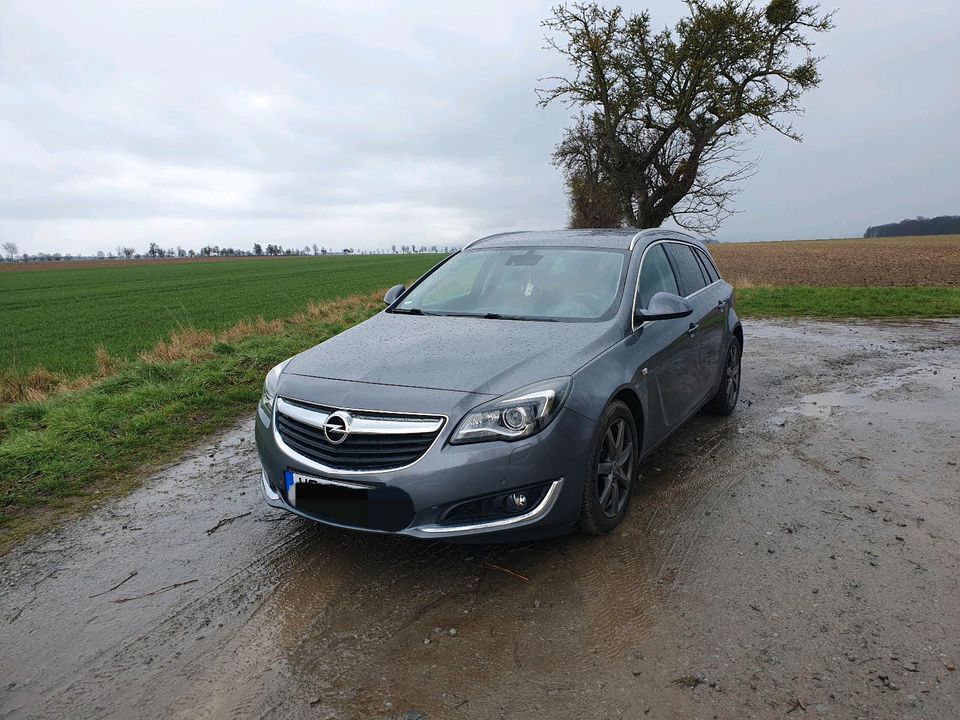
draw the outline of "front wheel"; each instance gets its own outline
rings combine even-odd
[[[739,397],[741,384],[741,345],[735,336],[731,341],[728,350],[720,386],[716,394],[705,406],[705,410],[713,415],[728,416],[734,412]]]
[[[620,524],[626,512],[632,492],[639,451],[636,423],[628,406],[620,401],[613,401],[605,410],[598,425],[599,431],[586,473],[581,513],[578,525],[580,531],[593,535],[601,535],[611,531]]]

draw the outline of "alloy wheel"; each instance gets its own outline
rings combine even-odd
[[[736,341],[731,344],[728,356],[728,362],[725,371],[725,388],[728,405],[732,408],[736,403],[738,397],[740,386],[741,369],[739,345]]]
[[[619,418],[609,425],[603,440],[597,470],[598,481],[597,485],[600,509],[607,518],[616,517],[622,510],[628,498],[634,470],[634,440],[632,431],[624,419]]]

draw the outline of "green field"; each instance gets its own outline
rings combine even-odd
[[[40,364],[52,371],[78,375],[95,370],[94,351],[101,344],[114,357],[131,358],[182,326],[217,331],[258,315],[268,320],[289,316],[311,301],[323,301],[383,288],[415,278],[443,257],[437,255],[381,255],[238,259],[181,263],[150,262],[128,265],[26,270],[0,273],[0,368],[27,372]]]
[[[782,317],[797,316],[831,318],[931,318],[960,316],[960,288],[954,287],[824,287],[790,286],[786,287],[749,287],[736,289],[737,312],[743,317]]]

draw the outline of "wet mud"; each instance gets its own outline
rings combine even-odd
[[[960,718],[960,322],[850,325],[798,322],[747,324],[742,403],[733,418],[696,417],[646,462],[627,519],[619,531],[600,539],[575,536],[525,545],[457,545],[337,531],[270,509],[259,500],[258,469],[249,420],[156,474],[141,490],[19,547],[0,560],[0,717],[169,718],[477,718],[773,718],[785,717]]]

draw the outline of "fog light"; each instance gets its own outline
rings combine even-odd
[[[506,490],[498,493],[457,503],[441,514],[439,524],[446,525],[463,525],[507,519],[516,519],[525,517],[540,505],[553,482],[544,482],[539,484]]]
[[[510,510],[517,511],[522,511],[528,506],[528,500],[526,494],[520,492],[510,494],[507,498],[507,506]]]

